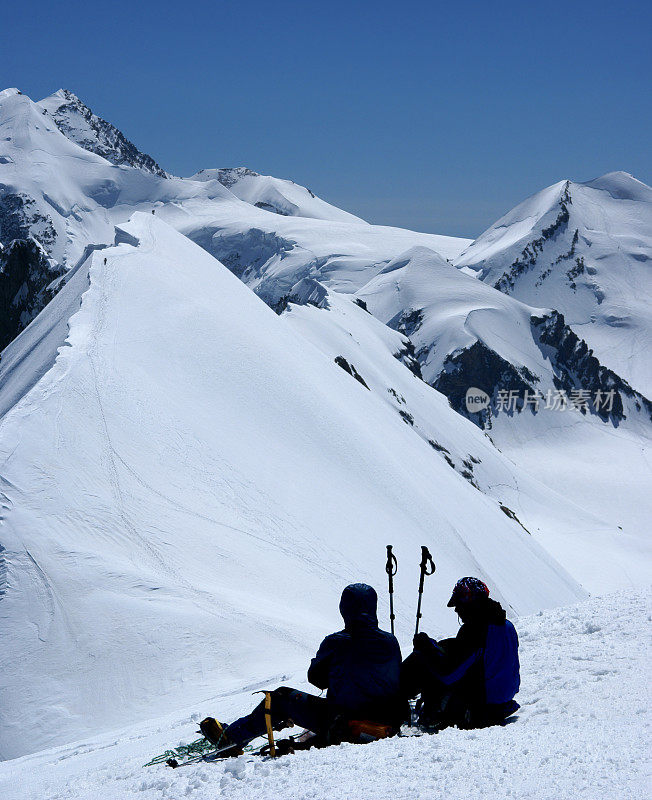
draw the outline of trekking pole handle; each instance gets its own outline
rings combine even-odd
[[[393,545],[386,545],[387,553],[386,572],[390,578],[390,579],[397,574],[397,560],[392,551]]]
[[[435,571],[436,567],[431,555],[427,547],[422,545],[422,555],[421,566],[422,574],[428,576],[432,575]]]
[[[435,572],[436,568],[435,564],[429,551],[426,546],[422,546],[422,556],[420,566],[420,576],[417,611],[416,618],[415,636],[419,630],[419,623],[422,616],[421,609],[421,603],[423,591],[424,580],[425,576],[430,576]]]

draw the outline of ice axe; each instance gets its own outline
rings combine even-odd
[[[420,618],[422,617],[421,610],[421,605],[423,590],[425,576],[430,576],[435,572],[436,566],[428,549],[425,545],[421,547],[422,555],[420,566],[420,577],[416,618],[415,637],[417,633],[418,635]]]
[[[393,605],[393,578],[397,572],[397,560],[392,551],[392,545],[386,545],[387,553],[386,572],[388,576],[389,588],[390,614],[391,633],[394,634],[394,623],[395,617]]]

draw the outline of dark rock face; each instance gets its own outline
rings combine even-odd
[[[594,397],[598,392],[605,395],[613,391],[613,402],[609,410],[590,403],[579,408],[582,414],[590,413],[597,414],[602,420],[617,424],[625,418],[623,398],[632,399],[637,410],[643,412],[652,421],[652,403],[611,370],[601,365],[584,340],[580,339],[565,322],[564,315],[554,310],[542,317],[532,317],[531,323],[534,339],[544,356],[549,358],[555,373],[554,383],[557,388],[564,391],[569,395],[575,390],[586,390]]]
[[[52,298],[56,292],[51,286],[52,282],[66,271],[62,268],[53,267],[39,246],[32,240],[14,240],[6,249],[0,252],[0,352],[29,324]]]
[[[164,178],[168,177],[167,173],[148,155],[142,152],[115,127],[95,114],[69,90],[63,90],[64,103],[50,117],[65,136],[83,148],[99,155],[116,165],[125,165],[138,168]],[[86,124],[86,130],[81,130],[70,121],[81,118]]]
[[[357,371],[355,367],[351,364],[342,356],[337,356],[334,360],[336,364],[342,368],[346,372],[353,377],[366,388],[369,390],[369,387],[365,381],[362,377]]]
[[[506,294],[513,290],[518,277],[534,267],[547,242],[561,234],[566,230],[570,216],[569,207],[572,203],[570,192],[570,182],[567,181],[559,203],[559,212],[553,223],[542,230],[541,235],[527,244],[520,255],[494,284],[494,288]],[[573,240],[570,253],[564,257],[572,258],[577,244],[578,231],[576,231]],[[538,286],[551,273],[551,268],[542,273],[537,282]]]
[[[234,168],[228,168],[218,169],[216,172],[216,178],[225,188],[229,189],[234,185],[242,178],[247,176],[258,177],[259,173],[245,167],[236,167]],[[201,169],[197,174],[200,175],[206,171]]]
[[[291,216],[287,211],[267,202],[259,201],[254,204],[257,208],[277,214],[283,216]]]
[[[413,343],[409,338],[405,338],[404,342],[405,346],[397,352],[392,355],[403,364],[419,379],[423,379],[421,368],[421,366],[415,354],[415,347]]]
[[[529,530],[522,524],[517,516],[513,510],[501,503],[500,508],[508,517],[518,523],[527,533],[531,535]]]
[[[616,426],[626,417],[625,402],[652,421],[652,403],[611,370],[601,365],[586,343],[578,337],[566,323],[562,314],[555,310],[543,316],[531,318],[532,338],[552,367],[554,387],[565,397],[564,405],[573,407],[583,414],[592,414]],[[505,413],[511,416],[527,410],[534,415],[542,410],[533,399],[544,400],[538,388],[541,379],[524,367],[516,367],[478,340],[473,345],[448,357],[433,386],[447,396],[451,407],[485,430],[492,427],[492,415]],[[466,405],[466,392],[472,386],[486,392],[490,399],[489,408],[471,414]],[[508,408],[500,402],[499,393],[505,394],[515,392],[514,402]]]
[[[0,242],[7,248],[14,239],[22,239],[26,240],[33,237],[48,251],[54,243],[57,236],[51,219],[37,211],[35,200],[25,195],[2,190],[7,188],[0,185]]]
[[[451,406],[459,413],[475,422],[481,428],[491,428],[491,417],[488,408],[476,413],[470,413],[466,407],[466,392],[469,387],[477,387],[487,393],[494,406],[500,390],[515,390],[522,394],[526,390],[533,391],[539,379],[524,367],[519,369],[490,349],[482,342],[478,340],[472,345],[447,358],[442,371],[432,385],[439,391],[446,395]]]
[[[406,336],[410,336],[417,331],[422,326],[424,314],[423,309],[409,309],[401,312],[388,321],[387,326],[401,333]]]

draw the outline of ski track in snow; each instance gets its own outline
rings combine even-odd
[[[362,746],[348,745],[287,756],[275,761],[246,756],[218,763],[194,765],[173,771],[164,766],[142,767],[157,752],[195,738],[196,721],[205,713],[220,714],[220,709],[210,707],[152,722],[135,729],[17,759],[0,764],[0,795],[6,800],[94,800],[99,796],[118,800],[213,799],[340,800],[421,800],[439,798],[466,800],[504,798],[559,800],[570,797],[591,800],[639,800],[650,795],[649,743],[652,717],[648,709],[649,647],[652,593],[647,589],[595,598],[578,605],[546,611],[519,621],[523,683],[518,698],[522,706],[516,722],[507,726],[474,731],[447,730],[436,736],[410,736]],[[244,692],[256,687],[243,687],[233,713],[245,712],[256,700]]]

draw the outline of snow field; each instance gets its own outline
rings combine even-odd
[[[205,713],[228,719],[251,708],[258,699],[245,692],[126,730],[0,764],[0,794],[6,800],[96,800],[97,796],[119,800],[217,800],[273,800],[435,800],[560,800],[565,797],[592,800],[641,800],[649,795],[650,779],[649,747],[652,719],[649,709],[649,653],[652,595],[649,589],[592,598],[578,605],[548,610],[517,622],[521,642],[522,682],[518,720],[505,727],[471,731],[447,730],[437,735],[408,736],[361,746],[351,745],[299,753],[272,761],[248,756],[217,763],[190,766],[174,771],[164,766],[142,767],[154,754],[195,738],[196,723]]]

